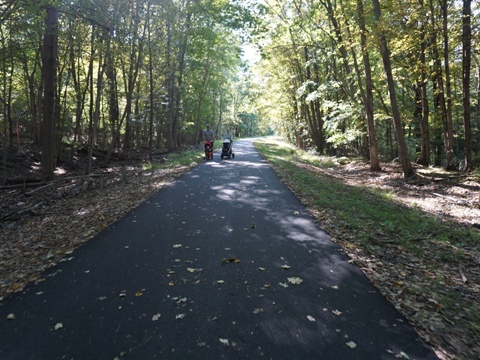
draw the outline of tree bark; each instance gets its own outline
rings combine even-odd
[[[58,14],[57,9],[52,6],[47,6],[46,10],[47,14],[43,50],[43,67],[42,71],[44,82],[43,113],[42,136],[42,180],[47,181],[53,179],[55,166],[55,138],[54,134],[55,118],[55,101],[56,79],[57,56],[58,42],[57,32]]]
[[[445,169],[450,171],[457,170],[453,162],[453,130],[452,99],[451,82],[449,60],[449,43],[448,20],[448,0],[443,0],[442,6],[443,22],[444,53],[445,81],[445,106],[444,129],[444,137],[446,161]]]
[[[404,136],[404,132],[401,118],[397,102],[395,87],[391,66],[390,53],[387,43],[387,39],[383,31],[380,31],[379,37],[380,49],[384,66],[387,84],[390,97],[394,128],[397,139],[398,149],[400,162],[402,166],[404,177],[407,178],[414,175],[414,171],[408,157],[408,152],[406,142]],[[374,9],[375,18],[377,23],[380,21],[381,15],[379,0],[372,0]]]
[[[103,80],[105,69],[107,65],[103,61],[103,54],[101,50],[99,52],[99,64],[101,64],[98,70],[97,79],[97,84],[96,95],[94,104],[94,109],[92,115],[92,122],[89,137],[89,149],[85,171],[85,175],[89,175],[91,171],[91,166],[93,149],[95,142],[98,124],[100,116],[100,107],[101,97],[103,89]],[[109,57],[110,45],[110,34],[106,31],[103,36],[107,36],[106,54],[105,58]],[[93,85],[92,87],[92,94],[93,92]],[[91,100],[93,101],[93,97]]]
[[[355,99],[355,90],[353,84],[349,79],[349,77],[352,72],[348,57],[348,53],[344,43],[341,26],[341,24],[338,20],[335,14],[337,12],[332,3],[331,0],[326,0],[324,1],[320,0],[320,2],[325,8],[327,12],[330,21],[333,27],[336,37],[337,45],[340,52],[345,73],[344,79],[346,92],[350,97],[351,99]]]
[[[371,73],[371,69],[368,50],[367,49],[367,38],[366,36],[367,32],[364,15],[363,0],[357,0],[357,10],[359,18],[359,24],[361,35],[361,44],[364,67],[365,75],[365,95],[363,99],[367,118],[368,140],[369,144],[370,168],[373,171],[381,171],[376,140],[376,134],[374,122],[374,108],[373,87],[373,83]]]
[[[149,127],[148,142],[149,154],[148,154],[150,163],[152,160],[153,137],[154,113],[154,90],[153,67],[153,55],[151,37],[151,28],[150,24],[151,14],[151,4],[150,0],[147,3],[147,23],[148,45],[148,51],[149,61],[148,65],[149,79],[149,99],[150,103],[149,116]]]
[[[462,60],[463,76],[462,82],[463,86],[463,116],[464,120],[465,154],[465,163],[463,171],[472,171],[472,148],[471,133],[470,100],[470,85],[471,63],[471,15],[472,17],[471,8],[471,0],[463,0],[463,32],[462,36],[463,48]]]

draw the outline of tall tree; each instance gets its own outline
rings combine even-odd
[[[54,135],[55,117],[55,98],[56,82],[57,60],[57,52],[58,36],[57,32],[58,16],[58,12],[56,7],[49,5],[46,9],[47,15],[45,25],[45,30],[43,52],[43,66],[42,71],[44,84],[42,138],[42,179],[45,181],[51,180],[54,176],[55,164],[55,139]]]
[[[430,166],[430,142],[429,119],[429,104],[427,92],[427,67],[428,67],[426,58],[427,44],[427,30],[425,17],[422,17],[419,21],[420,43],[420,52],[419,56],[420,64],[420,75],[415,87],[416,92],[418,95],[415,104],[417,113],[420,119],[419,123],[421,136],[420,154],[417,163],[426,166]],[[421,13],[424,14],[424,0],[419,1]]]
[[[408,178],[414,175],[414,171],[409,159],[407,147],[405,139],[403,126],[397,101],[395,85],[392,73],[392,68],[391,64],[390,53],[387,42],[386,36],[380,25],[381,15],[381,10],[379,0],[372,0],[375,18],[378,26],[380,47],[385,73],[390,99],[394,128],[397,139],[399,158],[403,169],[404,177]]]
[[[450,56],[448,14],[448,8],[449,0],[441,0],[443,32],[443,43],[444,47],[443,52],[444,58],[443,58],[445,73],[445,94],[444,129],[444,138],[446,161],[446,170],[456,170],[453,160],[453,106],[451,86],[450,65]]]
[[[367,30],[366,28],[363,4],[363,0],[357,0],[357,9],[361,40],[361,46],[364,66],[365,78],[365,88],[366,86],[365,94],[363,98],[367,119],[368,136],[370,157],[370,169],[373,171],[377,171],[381,170],[378,154],[374,121],[374,109],[373,86],[373,82],[371,72],[370,60],[367,45]]]
[[[471,171],[473,166],[472,161],[471,125],[470,112],[470,85],[471,63],[471,18],[472,14],[471,9],[471,0],[463,0],[463,30],[462,35],[463,51],[462,55],[463,95],[463,109],[465,148],[465,160],[464,171]]]

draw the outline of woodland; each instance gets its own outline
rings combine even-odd
[[[201,132],[209,123],[219,137],[229,128],[236,138],[276,134],[291,144],[316,155],[362,159],[367,166],[357,177],[361,184],[366,173],[379,174],[380,186],[391,186],[388,173],[396,179],[392,187],[422,197],[410,184],[424,181],[418,169],[441,169],[453,177],[477,180],[480,163],[480,8],[477,1],[463,0],[92,0],[0,0],[0,236],[0,297],[21,289],[54,261],[67,258],[74,249],[193,164],[154,171],[151,179],[143,175],[142,165],[165,165],[173,155],[188,151],[201,151]],[[444,211],[443,203],[469,202],[474,210],[465,212],[466,226],[477,228],[478,185],[467,187],[460,197],[446,181],[437,200],[428,205],[440,216],[452,217]]]
[[[361,156],[369,160],[373,171],[381,170],[380,161],[396,161],[401,164],[406,178],[414,175],[413,163],[429,166],[441,166],[450,171],[478,169],[480,161],[480,76],[478,3],[470,0],[414,0],[408,1],[312,0],[198,0],[40,1],[5,0],[0,3],[0,120],[3,154],[0,183],[8,184],[6,165],[7,149],[24,144],[41,149],[41,177],[44,182],[53,179],[57,163],[65,154],[72,160],[79,149],[89,154],[83,173],[90,174],[93,151],[103,151],[103,164],[107,167],[112,154],[142,153],[148,160],[154,151],[173,151],[181,146],[199,144],[203,128],[208,124],[220,135],[229,127],[236,137],[277,133],[302,148],[314,149],[318,154]]]

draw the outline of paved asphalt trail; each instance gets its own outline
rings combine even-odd
[[[387,301],[372,286],[358,268],[348,263],[348,259],[260,157],[248,139],[234,143],[235,159],[221,159],[218,152],[212,161],[201,164],[175,182],[172,187],[162,190],[129,214],[72,254],[73,258],[51,269],[44,275],[45,281],[27,288],[25,292],[7,297],[0,306],[0,359],[73,359],[77,360],[100,359],[319,359],[331,360],[358,359],[397,359],[402,352],[410,359],[437,359],[433,353]],[[289,284],[288,277],[303,278],[302,284]],[[15,314],[15,320],[6,320],[9,313]],[[222,259],[241,260],[223,263]],[[346,343],[357,344],[352,350]],[[55,330],[57,323],[64,326]]]

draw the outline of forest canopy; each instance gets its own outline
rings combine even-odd
[[[114,151],[173,151],[187,145],[197,145],[207,123],[220,135],[229,127],[236,136],[255,136],[277,133],[299,147],[334,156],[360,156],[370,161],[371,170],[380,170],[380,161],[399,161],[406,177],[413,175],[412,161],[427,166],[442,166],[449,170],[474,170],[480,164],[480,76],[478,3],[470,0],[415,0],[404,2],[369,0],[180,0],[30,1],[9,0],[0,2],[0,122],[4,160],[8,149],[27,143],[42,149],[42,178],[52,179],[57,162],[66,157],[72,159],[78,148],[87,151],[90,159],[95,148],[105,149],[105,165]],[[244,54],[246,43],[260,55],[254,62],[247,60]],[[89,160],[84,168],[87,175],[91,164]]]
[[[409,162],[416,162],[424,166],[442,166],[450,170],[471,170],[480,164],[480,102],[479,11],[478,2],[443,0],[381,1],[375,0],[305,0],[275,1],[265,0],[267,12],[264,18],[267,29],[263,40],[259,40],[264,61],[258,64],[264,77],[260,90],[259,114],[270,118],[280,132],[300,147],[314,149],[320,153],[340,156],[344,155],[361,156],[370,160],[372,171],[380,168],[379,161],[399,160],[407,177],[413,172]]]
[[[199,143],[204,126],[209,122],[217,132],[224,132],[227,127],[234,129],[237,135],[253,135],[253,128],[258,134],[258,126],[250,122],[247,127],[241,121],[240,113],[252,113],[247,104],[248,81],[242,56],[242,45],[255,30],[257,20],[250,10],[239,3],[226,0],[152,0],[72,1],[66,2],[9,0],[0,4],[0,122],[4,148],[19,146],[26,141],[42,149],[42,170],[44,179],[52,178],[56,163],[64,156],[72,157],[77,149],[84,148],[91,154],[94,148],[108,149],[105,161],[106,165],[112,152],[120,149],[125,152],[141,149],[173,151],[184,145]],[[85,174],[89,174],[91,164],[87,164]]]

